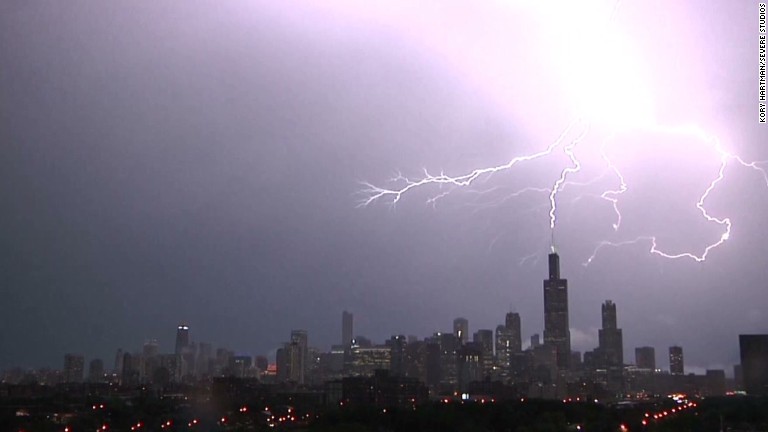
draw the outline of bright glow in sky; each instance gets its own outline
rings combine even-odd
[[[590,263],[603,245],[621,246],[643,242],[650,243],[649,252],[669,259],[682,258],[704,261],[711,250],[721,245],[730,238],[732,224],[729,218],[712,216],[705,206],[710,194],[724,178],[726,165],[732,161],[761,172],[768,186],[768,177],[758,164],[747,162],[723,149],[718,139],[700,126],[659,125],[654,120],[652,89],[642,72],[645,64],[639,52],[622,32],[617,17],[621,12],[620,3],[594,0],[585,2],[514,3],[507,5],[513,14],[532,12],[545,37],[525,44],[541,57],[551,61],[550,68],[556,71],[557,82],[562,84],[562,97],[578,122],[571,121],[558,139],[549,143],[536,152],[517,156],[503,164],[487,167],[477,167],[466,173],[455,176],[447,173],[431,174],[425,170],[423,177],[412,178],[400,176],[393,180],[394,185],[382,187],[365,182],[363,206],[380,199],[390,199],[393,204],[414,189],[430,185],[472,187],[475,180],[504,171],[517,169],[517,165],[562,151],[569,161],[552,182],[549,191],[549,215],[553,246],[558,210],[558,195],[572,177],[582,171],[583,163],[577,153],[584,142],[589,140],[589,129],[609,130],[608,137],[595,139],[600,157],[619,183],[618,187],[609,187],[600,193],[601,198],[610,203],[617,218],[612,225],[616,231],[620,230],[622,217],[620,197],[630,187],[621,172],[622,167],[614,163],[605,152],[609,148],[621,152],[621,140],[614,136],[619,132],[632,134],[645,129],[657,135],[653,139],[667,141],[674,146],[657,148],[655,157],[666,158],[680,150],[680,145],[697,145],[701,143],[679,138],[681,134],[694,137],[714,150],[719,166],[697,194],[694,206],[706,221],[723,227],[724,231],[710,243],[698,250],[669,253],[657,244],[656,234],[652,230],[632,239],[602,240],[593,253],[585,262]],[[449,192],[441,192],[427,201],[433,204]],[[536,81],[536,74],[520,75],[530,82]],[[528,65],[519,63],[509,69],[524,70]],[[554,117],[553,125],[564,119]]]
[[[534,7],[542,26],[549,29],[543,44],[538,48],[540,53],[553,53],[555,67],[564,86],[564,94],[573,110],[598,126],[608,126],[614,128],[649,124],[653,121],[652,92],[643,73],[646,59],[641,59],[633,44],[614,19],[621,11],[613,1],[592,0],[583,2],[536,2]]]

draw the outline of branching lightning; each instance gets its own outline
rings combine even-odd
[[[556,219],[556,195],[562,188],[566,181],[568,174],[578,172],[581,168],[581,164],[574,154],[574,147],[581,142],[588,132],[588,124],[576,138],[563,148],[564,153],[568,156],[573,165],[569,167],[564,168],[561,172],[560,178],[556,181],[552,188],[549,196],[550,206],[549,216],[550,218],[550,228],[553,236],[552,243],[554,246],[554,230]]]
[[[724,231],[717,241],[706,246],[701,254],[686,252],[674,254],[664,252],[658,248],[656,236],[641,236],[633,240],[617,242],[602,241],[597,246],[592,254],[583,265],[589,265],[594,259],[599,250],[607,246],[617,247],[645,241],[650,243],[649,253],[671,259],[684,258],[689,258],[699,262],[705,261],[710,251],[721,245],[730,238],[732,223],[729,217],[719,218],[711,215],[705,207],[705,202],[718,183],[724,179],[724,173],[729,161],[734,161],[742,166],[756,170],[761,173],[766,184],[768,187],[768,173],[759,166],[767,162],[745,162],[740,156],[730,153],[723,149],[717,137],[708,134],[700,128],[695,126],[684,126],[680,127],[654,127],[654,131],[666,134],[683,135],[690,135],[711,145],[718,152],[720,159],[720,165],[716,177],[712,180],[699,198],[695,205],[703,217],[708,221],[724,227]],[[604,192],[601,197],[611,202],[617,215],[617,222],[613,225],[617,231],[621,221],[621,214],[618,207],[618,199],[614,198],[627,190],[626,182],[618,169],[607,156],[604,145],[601,152],[604,160],[620,180],[620,186],[618,190],[612,190]]]
[[[423,177],[416,180],[400,175],[390,180],[393,184],[402,183],[403,186],[389,189],[377,186],[367,182],[362,183],[364,189],[360,192],[366,196],[357,206],[364,207],[380,199],[390,198],[392,204],[397,204],[403,195],[414,189],[428,185],[436,185],[469,186],[481,176],[511,169],[519,163],[536,159],[546,156],[552,153],[559,147],[578,121],[572,121],[565,129],[556,140],[551,143],[545,150],[529,155],[515,157],[503,165],[473,170],[469,173],[455,177],[448,176],[443,171],[438,175],[432,175],[425,168]],[[428,203],[434,202],[433,198]]]
[[[554,248],[554,235],[557,219],[558,194],[569,184],[591,184],[604,176],[586,183],[575,183],[568,180],[569,176],[582,170],[582,162],[576,157],[576,149],[588,135],[593,117],[583,112],[577,119],[569,122],[560,135],[543,150],[530,154],[518,156],[501,165],[475,169],[463,175],[451,176],[443,172],[437,175],[431,174],[425,169],[422,177],[410,178],[399,174],[390,181],[391,187],[380,187],[364,181],[363,197],[358,206],[365,207],[377,201],[386,200],[393,205],[397,204],[403,196],[415,189],[435,185],[449,188],[427,200],[427,204],[435,205],[437,201],[448,196],[455,187],[468,187],[481,178],[487,178],[496,173],[511,170],[521,163],[547,157],[559,150],[567,157],[570,163],[561,170],[559,176],[549,188],[528,186],[504,197],[498,204],[527,192],[548,193],[549,209],[549,225],[551,233],[551,244]],[[630,240],[611,241],[605,240],[598,243],[584,265],[588,266],[605,247],[619,247],[642,243],[649,243],[649,253],[670,259],[686,258],[699,262],[705,261],[711,251],[725,243],[731,236],[732,223],[730,218],[713,216],[707,209],[705,204],[710,195],[725,177],[726,168],[732,163],[758,171],[768,187],[768,172],[761,166],[767,162],[747,162],[737,155],[727,151],[716,137],[697,126],[646,126],[650,123],[638,120],[636,124],[624,125],[625,131],[642,130],[665,136],[678,136],[691,137],[708,145],[717,152],[719,159],[719,168],[695,203],[699,213],[707,221],[721,227],[722,233],[717,240],[707,245],[699,252],[670,253],[662,250],[655,235],[643,235]],[[619,233],[622,223],[622,214],[620,208],[620,198],[630,187],[620,169],[608,156],[608,148],[615,139],[614,134],[603,141],[598,154],[608,170],[617,180],[617,185],[602,192],[599,197],[610,205],[615,215],[615,221],[612,225],[614,233]],[[613,20],[620,6],[617,0],[610,13],[609,20]],[[520,265],[533,258],[535,254],[520,259]],[[638,129],[637,123],[645,125]],[[488,192],[472,191],[481,194]]]

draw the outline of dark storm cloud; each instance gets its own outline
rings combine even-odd
[[[159,338],[162,350],[170,350],[175,323],[190,322],[193,338],[255,354],[268,352],[286,338],[291,328],[308,328],[311,344],[324,348],[337,341],[340,310],[354,310],[357,329],[378,341],[395,333],[427,334],[447,329],[453,316],[468,316],[472,330],[495,327],[510,306],[522,313],[524,336],[541,331],[543,260],[518,262],[531,253],[545,254],[549,239],[546,198],[532,193],[492,210],[469,207],[467,195],[453,195],[432,207],[421,204],[436,190],[417,191],[392,209],[383,204],[357,210],[359,180],[383,183],[398,169],[415,176],[424,168],[461,172],[498,163],[556,137],[564,123],[539,116],[548,103],[506,95],[534,91],[515,74],[521,65],[501,60],[505,52],[488,48],[485,78],[510,76],[511,85],[494,94],[456,62],[470,47],[434,46],[431,41],[449,32],[428,18],[409,27],[400,19],[376,19],[346,4],[280,6],[256,3],[52,3],[9,2],[0,7],[0,111],[1,289],[0,345],[0,366],[58,364],[64,351],[109,358],[117,347],[132,349],[148,338]],[[768,195],[755,174],[729,168],[727,183],[710,200],[714,213],[733,215],[734,234],[712,262],[667,261],[647,255],[643,245],[605,253],[587,268],[580,266],[598,241],[610,235],[612,213],[606,203],[586,197],[563,207],[558,233],[565,276],[571,280],[571,325],[587,336],[599,325],[599,303],[609,298],[617,302],[627,352],[637,345],[683,345],[692,365],[733,364],[737,333],[765,330],[764,220]],[[720,80],[717,94],[735,108],[697,107],[751,158],[768,157],[757,143],[763,134],[740,109],[750,84],[743,81],[742,67],[752,67],[747,53],[726,51],[720,39],[742,41],[742,32],[722,25],[720,16],[688,7],[702,22],[690,31],[710,45],[717,59],[705,59],[704,79]],[[673,236],[670,221],[632,212],[664,205],[652,197],[658,183],[627,197],[628,230],[650,224]],[[512,188],[528,180],[543,188],[565,161],[557,157],[493,179]],[[464,23],[458,40],[493,40],[495,34],[479,32],[492,10]],[[697,181],[668,191],[695,203]],[[725,14],[747,24],[750,12],[721,7]],[[640,166],[629,169],[641,183],[652,176]],[[438,17],[449,21],[462,14],[449,8]],[[699,239],[673,247],[701,247]],[[718,236],[704,226],[694,232]],[[588,338],[575,347],[592,349]],[[724,69],[726,59],[741,65]],[[563,109],[551,103],[552,116]]]

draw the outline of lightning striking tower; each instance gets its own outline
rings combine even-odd
[[[543,281],[545,322],[544,335],[544,343],[555,347],[558,370],[568,369],[571,352],[568,307],[568,295],[567,280],[560,277],[560,269],[559,256],[554,250],[549,255],[549,278]]]

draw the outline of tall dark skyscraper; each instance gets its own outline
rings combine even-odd
[[[407,340],[404,335],[393,335],[388,344],[390,347],[391,352],[390,357],[390,373],[395,376],[406,376],[406,356]]]
[[[189,327],[185,324],[180,324],[177,328],[176,340],[175,345],[175,354],[179,355],[183,354],[184,349],[189,346]]]
[[[342,314],[341,344],[345,350],[348,350],[354,337],[353,330],[353,314],[345,310]]]
[[[619,367],[623,365],[623,341],[622,330],[617,327],[617,321],[616,306],[611,300],[606,300],[602,306],[602,329],[599,330],[599,348],[602,359],[606,366]]]
[[[670,346],[669,349],[669,353],[670,373],[674,375],[684,375],[684,363],[683,352],[682,347],[676,346]]]
[[[744,389],[749,395],[764,396],[768,395],[768,334],[759,334],[757,335],[739,335],[739,339],[741,366]]]
[[[544,311],[545,315],[544,344],[555,347],[557,362],[558,369],[568,369],[571,353],[568,307],[568,298],[567,279],[560,279],[560,272],[559,255],[553,251],[549,256],[549,278],[543,281],[544,293]]]

